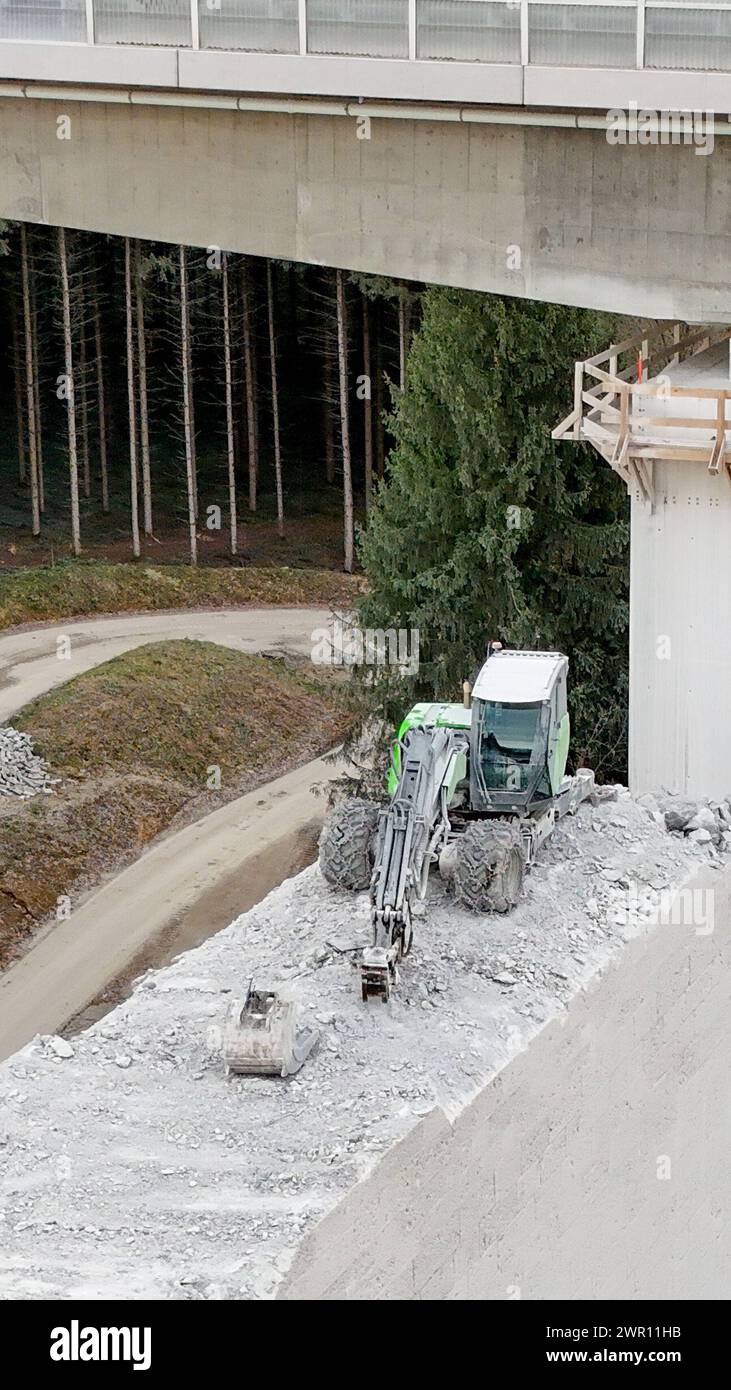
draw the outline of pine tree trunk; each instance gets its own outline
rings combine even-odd
[[[370,504],[373,482],[373,435],[371,389],[370,313],[368,300],[364,295],[362,299],[363,345],[364,405],[364,463],[365,485],[365,505],[367,513]]]
[[[190,424],[190,455],[195,519],[197,524],[199,517],[199,504],[195,423],[195,410],[193,380],[193,366],[190,297],[190,293],[187,266],[187,252],[186,255],[186,301],[187,305],[186,318],[187,340],[187,375],[188,409]]]
[[[190,550],[190,564],[197,565],[197,535],[196,531],[197,511],[195,480],[195,468],[193,448],[193,424],[191,406],[190,367],[191,367],[187,261],[185,246],[179,246],[181,332],[181,356],[183,380],[183,406]]]
[[[275,470],[278,534],[281,539],[284,535],[284,520],[281,457],[276,355],[274,316],[274,302],[271,261],[267,261],[267,295],[271,377]]]
[[[234,429],[233,394],[231,354],[229,295],[228,261],[225,254],[222,261],[223,320],[227,440],[230,530],[230,547],[232,556],[237,554],[237,520]]]
[[[405,299],[400,295],[398,303],[399,339],[399,365],[400,387],[401,391],[405,390],[406,378],[407,340],[406,309]]]
[[[241,282],[243,344],[247,424],[249,506],[251,511],[256,511],[257,503],[258,458],[258,438],[256,414],[255,381],[255,369],[252,332],[250,288],[247,265],[244,257],[241,267]]]
[[[324,396],[325,462],[326,480],[329,485],[333,485],[335,478],[335,452],[332,401],[332,365],[330,355],[326,344]]]
[[[18,328],[18,316],[15,296],[13,294],[12,314],[13,360],[15,392],[16,421],[18,453],[18,476],[21,483],[25,481],[26,471],[25,426],[23,402],[23,394],[20,343]]]
[[[21,269],[25,355],[26,407],[28,431],[31,495],[32,533],[35,537],[40,534],[40,500],[38,482],[34,368],[33,328],[31,309],[28,248],[26,224],[21,223]]]
[[[81,448],[82,470],[85,498],[91,498],[91,480],[89,446],[87,378],[85,303],[82,289],[80,293],[80,340],[79,367],[81,403]]]
[[[45,495],[42,426],[40,394],[39,347],[37,299],[35,283],[32,288],[32,312],[33,334],[34,368],[34,397],[36,428],[37,468],[40,511],[42,515],[45,510]]]
[[[94,320],[98,424],[98,435],[102,496],[102,509],[104,513],[109,513],[109,493],[107,459],[107,424],[101,330],[101,311],[98,280],[98,275],[95,280],[95,305]]]
[[[143,505],[143,527],[146,535],[153,535],[149,438],[148,407],[144,304],[140,244],[136,239],[135,246],[135,287],[138,359],[141,457]]]
[[[344,516],[344,568],[347,573],[352,573],[353,565],[354,535],[353,500],[349,422],[348,385],[348,345],[344,274],[339,268],[336,273],[339,387],[343,478]]]
[[[260,405],[258,389],[259,356],[257,348],[257,340],[255,329],[254,319],[252,317],[252,372],[254,415],[254,430],[257,465],[257,479],[258,473],[260,428]]]
[[[78,476],[78,466],[76,432],[74,379],[73,372],[73,351],[69,284],[65,232],[61,226],[58,230],[58,243],[62,293],[64,350],[68,432],[70,497],[71,511],[72,546],[75,555],[79,555],[81,549]]]
[[[130,486],[133,553],[135,558],[140,556],[140,543],[138,497],[136,411],[135,394],[133,307],[133,299],[130,237],[125,237],[125,293],[127,384],[129,428]]]
[[[376,460],[378,476],[383,478],[385,457],[383,412],[383,382],[381,337],[379,331],[382,321],[382,314],[379,304],[378,313],[375,354],[376,358],[375,408],[376,422]]]

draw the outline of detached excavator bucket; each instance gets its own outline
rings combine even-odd
[[[317,1031],[310,1027],[298,1028],[299,1006],[295,998],[283,991],[256,988],[251,982],[243,1007],[235,1004],[230,1013],[223,1033],[223,1058],[228,1072],[264,1076],[279,1075],[284,1077],[297,1073],[319,1037]]]

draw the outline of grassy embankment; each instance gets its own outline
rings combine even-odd
[[[272,604],[345,606],[351,602],[365,581],[330,570],[291,569],[286,567],[238,568],[195,568],[181,564],[154,565],[73,560],[50,566],[10,569],[0,573],[0,629],[35,621],[65,619],[77,616],[175,608],[209,608]]]
[[[29,732],[60,782],[53,794],[22,802],[9,798],[0,799],[0,964],[6,963],[37,924],[56,911],[58,900],[67,894],[72,904],[81,892],[134,859],[153,838],[172,824],[191,820],[332,746],[345,734],[348,718],[338,686],[315,668],[241,654],[210,643],[183,640],[145,645],[80,676],[28,705],[12,720],[15,726]],[[209,789],[210,768],[220,767],[220,788]]]

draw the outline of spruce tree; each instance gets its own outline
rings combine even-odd
[[[595,312],[443,288],[429,288],[424,295],[422,325],[411,346],[405,392],[396,392],[389,426],[396,443],[359,547],[370,588],[360,606],[363,627],[419,629],[420,673],[394,690],[393,672],[379,684],[386,714],[393,719],[412,696],[460,699],[461,683],[483,658],[487,641],[494,637],[513,647],[560,649],[570,656],[574,762],[589,760],[604,776],[623,773],[627,659],[628,503],[621,481],[588,447],[551,441],[551,430],[570,407],[574,360],[592,354],[615,336],[615,321]]]

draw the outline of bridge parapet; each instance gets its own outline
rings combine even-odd
[[[406,0],[151,0],[4,0],[0,0],[0,40],[103,45],[133,45],[277,55],[360,57],[421,63],[441,62],[538,67],[706,72],[731,72],[731,3],[727,0],[588,0]]]

